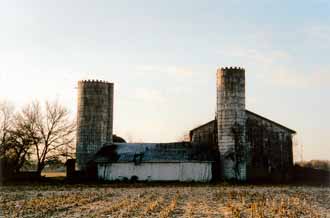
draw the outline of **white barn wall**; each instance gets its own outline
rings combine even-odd
[[[123,163],[112,163],[98,164],[98,178],[103,180],[112,181],[117,180],[121,180],[125,177],[129,179],[133,176],[137,176],[139,181],[193,181],[206,182],[212,179],[212,162],[192,162],[170,163],[154,163],[150,162],[146,163],[142,163],[138,165],[128,162]]]

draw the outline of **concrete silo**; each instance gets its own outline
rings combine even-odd
[[[242,180],[246,180],[246,161],[247,149],[245,141],[245,126],[246,122],[245,103],[245,70],[241,68],[231,68],[222,68],[217,70],[217,119],[218,145],[220,154],[221,170],[222,178],[228,180],[233,179]]]
[[[112,143],[113,125],[113,106],[114,84],[112,83],[101,81],[86,81],[78,81],[78,100],[77,123],[77,133],[76,156],[79,170],[85,171],[88,163],[99,149],[105,145]]]

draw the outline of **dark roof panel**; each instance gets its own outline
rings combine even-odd
[[[214,161],[214,155],[205,147],[196,145],[192,146],[192,144],[188,142],[179,142],[175,143],[116,143],[104,147],[95,155],[94,161],[99,162],[134,162],[138,161],[143,162],[189,162],[193,161],[202,162],[207,162]]]

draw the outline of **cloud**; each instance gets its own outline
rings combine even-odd
[[[298,72],[294,70],[291,70],[285,69],[283,70],[271,72],[271,83],[278,85],[289,87],[299,88],[318,87],[328,86],[330,83],[330,70],[327,72]]]
[[[230,47],[232,48],[225,49],[217,53],[219,53],[219,54],[232,57],[237,58],[244,60],[243,62],[252,62],[259,65],[269,65],[275,63],[276,61],[290,58],[290,54],[284,51],[271,49],[260,49],[250,48],[234,47]]]
[[[313,44],[317,43],[321,43],[323,48],[324,46],[329,47],[330,39],[330,26],[328,25],[317,24],[315,25],[311,25],[304,28],[303,33],[307,38],[309,40],[313,42]]]
[[[233,47],[228,49],[222,50],[220,54],[232,57],[239,63],[243,64],[243,67],[249,67],[248,73],[254,73],[260,79],[270,84],[286,87],[297,88],[319,87],[328,86],[330,83],[330,66],[328,69],[323,65],[322,70],[309,72],[299,70],[291,66],[285,65],[295,60],[289,53],[283,50],[270,49],[258,49],[239,47]],[[319,30],[314,33],[319,37],[327,38],[330,34],[330,28],[327,28],[329,32],[329,35],[322,35],[323,29],[322,30],[318,27]]]

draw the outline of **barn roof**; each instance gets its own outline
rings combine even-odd
[[[197,145],[193,145],[188,142],[176,142],[172,143],[116,143],[104,147],[94,156],[94,161],[98,163],[111,162],[211,162],[215,160],[214,154],[213,154],[206,148],[202,146]]]
[[[213,124],[211,125],[215,125],[216,119],[216,118],[212,120],[199,126],[195,127],[195,128],[190,130],[190,132],[192,132],[203,127]]]
[[[259,117],[259,118],[269,122],[281,128],[286,130],[292,134],[296,134],[296,131],[289,128],[276,122],[265,117],[260,115],[248,110],[246,110],[247,114],[253,115],[254,116]]]
[[[289,128],[276,122],[265,117],[248,110],[245,110],[247,114],[247,116],[251,115],[259,118],[268,122],[272,123],[274,125],[278,126],[280,128],[284,129],[292,134],[296,134],[296,131]],[[190,135],[195,131],[208,125],[215,125],[216,119],[214,119],[191,130],[190,131]]]

